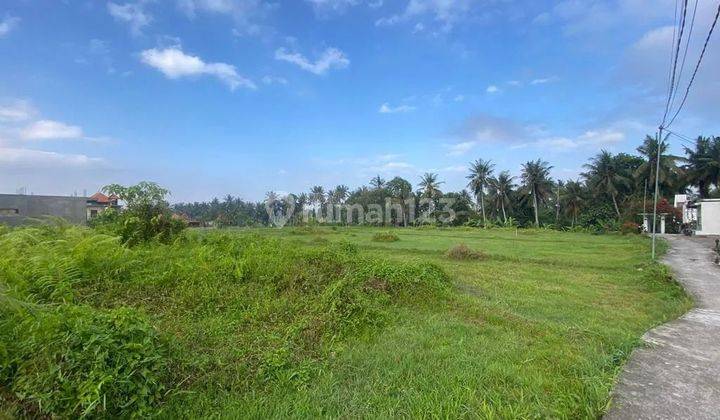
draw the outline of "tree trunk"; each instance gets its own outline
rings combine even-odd
[[[507,218],[505,209],[504,205],[504,201],[505,200],[501,201],[501,205],[503,216],[504,223],[507,223]]]
[[[620,219],[620,214],[616,199],[615,194],[612,194],[613,203],[617,214],[618,219]]]
[[[537,196],[535,187],[534,189],[533,187],[533,200],[534,212],[536,228],[537,227],[539,228],[538,206]]]
[[[708,198],[709,194],[709,189],[708,185],[705,181],[701,180],[698,184],[698,187],[701,199]]]
[[[482,210],[483,221],[484,225],[486,222],[486,217],[484,205],[484,199],[482,190],[481,190],[480,194],[481,212]]]

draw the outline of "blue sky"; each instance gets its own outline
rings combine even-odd
[[[22,186],[37,194],[91,193],[105,184],[154,180],[173,190],[173,201],[202,200],[227,194],[260,200],[267,190],[301,192],[316,184],[328,187],[343,183],[355,188],[375,176],[403,176],[415,184],[423,171],[438,172],[448,191],[464,188],[467,163],[477,158],[492,159],[498,168],[517,173],[522,162],[540,157],[552,163],[555,177],[576,179],[586,159],[602,149],[631,152],[657,126],[664,102],[675,2],[668,0],[583,1],[457,0],[241,0],[33,1],[9,0],[0,4],[0,192],[14,192]],[[716,73],[720,63],[720,42],[712,42],[689,102],[674,129],[687,136],[720,134],[720,81]],[[717,6],[714,1],[700,0],[682,87],[686,81]],[[673,149],[680,153],[682,142],[673,138]]]

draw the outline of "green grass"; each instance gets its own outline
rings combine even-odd
[[[67,245],[54,244],[82,274],[70,286],[72,303],[108,312],[118,307],[134,307],[165,339],[169,350],[167,393],[155,410],[165,417],[219,416],[224,417],[529,417],[597,418],[604,412],[617,373],[645,330],[682,314],[692,303],[679,287],[668,279],[662,269],[648,262],[648,241],[640,236],[600,235],[533,230],[321,228],[227,230],[223,235],[196,230],[186,242],[167,246],[153,245],[124,251],[112,243],[89,246],[84,238],[65,238]],[[484,255],[483,259],[451,260],[445,252],[461,243]],[[59,299],[68,291],[59,287],[53,294],[45,287],[46,300]],[[402,239],[394,242],[376,242],[374,238],[387,232]],[[12,413],[19,407],[6,399],[0,409]]]

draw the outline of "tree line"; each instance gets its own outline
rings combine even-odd
[[[539,226],[618,229],[623,223],[630,224],[640,221],[639,213],[652,212],[655,177],[659,177],[659,211],[672,214],[669,226],[677,225],[679,217],[669,204],[675,194],[691,193],[700,198],[720,197],[720,137],[700,137],[684,148],[684,157],[668,154],[668,137],[659,142],[648,135],[633,154],[621,153],[615,154],[602,150],[584,165],[584,172],[575,180],[553,179],[550,175],[553,166],[541,159],[528,161],[522,165],[520,176],[516,177],[506,170],[498,171],[491,160],[478,159],[470,164],[467,187],[460,191],[443,191],[443,183],[437,173],[424,173],[415,185],[400,176],[386,180],[377,175],[367,184],[353,190],[342,184],[329,189],[315,185],[309,191],[282,197],[270,190],[263,202],[246,201],[229,195],[209,202],[180,203],[173,205],[173,210],[195,220],[217,226],[244,226],[269,225],[270,219],[266,204],[280,211],[291,204],[296,209],[310,209],[312,223],[364,223],[368,222],[351,217],[327,217],[328,210],[343,205],[384,206],[388,203],[401,206],[416,204],[420,210],[440,212],[440,199],[451,199],[456,218],[447,224],[481,226]],[[400,211],[380,223],[408,226],[407,210]],[[290,224],[306,223],[297,210]],[[660,170],[656,172],[658,146],[660,150]]]

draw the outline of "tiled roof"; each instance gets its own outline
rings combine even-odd
[[[117,198],[112,197],[112,198],[105,195],[99,192],[96,193],[89,197],[89,200],[105,204],[110,204],[112,200]]]

